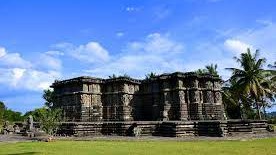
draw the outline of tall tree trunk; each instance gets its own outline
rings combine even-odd
[[[260,109],[259,102],[256,102],[256,106],[258,114],[259,120],[261,120],[262,119]]]
[[[241,105],[242,105],[240,100],[239,102],[239,107],[240,119],[244,120],[242,119],[245,119],[243,117],[243,113]]]
[[[265,110],[266,107],[264,102],[264,98],[262,98],[261,101],[263,109],[263,114],[265,120],[266,118],[266,108]]]
[[[266,119],[266,110],[264,105],[263,107],[263,111],[264,119]]]

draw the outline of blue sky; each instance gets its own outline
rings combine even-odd
[[[276,13],[275,9],[276,1],[270,0],[158,0],[112,0],[76,1],[71,0],[47,1],[38,1],[30,0],[26,1],[0,0],[0,100],[4,101],[9,108],[23,112],[43,106],[42,90],[46,88],[56,79],[65,79],[83,75],[106,77],[113,74],[128,74],[133,77],[140,78],[152,71],[158,73],[181,71],[193,71],[211,63],[218,63],[219,71],[224,80],[231,74],[223,68],[238,67],[233,58],[241,53],[248,47],[261,50],[261,56],[267,57],[267,62],[271,63],[276,60],[276,25],[275,21]]]

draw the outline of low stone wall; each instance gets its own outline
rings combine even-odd
[[[78,136],[88,136],[107,135],[134,136],[134,128],[139,128],[141,132],[139,135],[144,136],[165,136],[172,137],[195,136],[230,136],[236,134],[251,134],[263,132],[269,132],[266,130],[268,125],[265,120],[229,120],[225,121],[213,120],[208,121],[140,121],[118,122],[65,122],[61,123],[61,127],[57,134],[63,135]]]

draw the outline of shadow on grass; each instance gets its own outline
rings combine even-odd
[[[6,154],[9,155],[34,155],[40,153],[38,152],[26,152],[24,153],[16,153]]]

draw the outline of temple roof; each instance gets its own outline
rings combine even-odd
[[[150,78],[141,80],[123,76],[119,77],[106,79],[88,76],[82,76],[70,79],[60,81],[56,80],[52,85],[51,87],[55,87],[61,85],[73,83],[79,83],[77,82],[84,83],[104,83],[123,82],[127,82],[139,84],[142,82],[146,81],[159,80],[157,79],[163,80],[174,77],[187,78],[200,78],[198,79],[204,78],[211,79],[215,80],[222,81],[220,77],[219,76],[215,76],[207,73],[201,74],[194,72],[176,72],[172,73],[164,73],[155,77]]]

